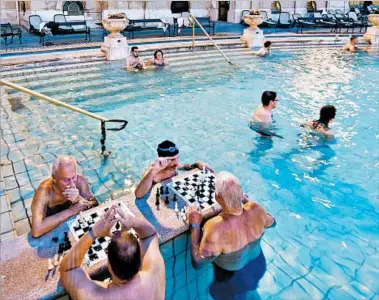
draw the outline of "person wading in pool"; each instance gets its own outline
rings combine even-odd
[[[359,41],[357,36],[352,36],[348,42],[344,45],[343,50],[345,51],[356,52],[358,50],[358,46]]]
[[[146,170],[142,176],[142,178],[135,191],[136,198],[142,198],[151,191],[152,186],[163,181],[171,178],[177,175],[177,170],[184,170],[188,171],[196,168],[201,169],[205,168],[210,170],[210,171],[214,172],[212,168],[207,164],[203,162],[198,162],[191,164],[179,165],[179,150],[173,142],[166,140],[158,145],[157,151],[158,155],[158,159]]]
[[[77,164],[74,158],[69,156],[61,156],[53,163],[52,170],[52,177],[42,181],[35,193],[32,203],[32,230],[31,232],[33,237],[39,237],[55,228],[72,216],[77,214],[93,206],[97,205],[97,202],[90,190],[89,186],[85,178],[81,175],[77,173]]]
[[[168,65],[168,61],[165,57],[164,59],[164,55],[162,51],[163,50],[157,50],[154,52],[154,56],[150,61],[149,59],[149,63],[152,65],[159,66],[164,66]]]
[[[271,53],[271,44],[273,44],[269,41],[267,41],[264,43],[264,47],[263,47],[258,51],[253,54],[257,56],[263,57],[267,55],[270,55]]]
[[[130,214],[124,212],[116,206],[112,206],[101,218],[69,251],[62,260],[60,267],[61,280],[64,287],[73,299],[152,299],[163,300],[165,295],[165,268],[163,258],[160,252],[157,232],[149,222],[143,218],[139,219]],[[108,248],[108,269],[112,277],[112,282],[106,282],[93,281],[82,267],[84,257],[96,238],[107,237],[111,238]],[[121,224],[121,230],[110,233],[111,229],[118,220]],[[138,237],[128,231],[133,228]]]
[[[208,220],[201,229],[202,215],[192,206],[189,211],[189,219],[191,234],[191,244],[192,262],[195,268],[199,268],[206,263],[213,262],[214,268],[214,280],[211,285],[210,292],[214,299],[251,299],[245,294],[256,289],[259,281],[264,275],[266,268],[266,262],[260,245],[260,241],[266,228],[275,226],[275,219],[258,204],[247,199],[246,198],[236,176],[224,171],[216,174],[216,187],[215,196],[222,209],[220,214]]]
[[[330,105],[326,105],[321,108],[320,112],[320,116],[318,120],[314,120],[306,122],[302,126],[313,130],[321,134],[324,138],[329,139],[333,139],[334,135],[333,131],[329,128],[329,125],[332,124],[335,118],[336,114],[336,109],[334,106]]]
[[[144,64],[142,60],[139,56],[139,54],[138,47],[135,46],[131,48],[131,52],[129,57],[127,59],[125,68],[129,71],[131,71],[140,70],[144,68]]]

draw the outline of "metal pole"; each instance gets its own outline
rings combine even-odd
[[[226,56],[223,52],[213,40],[205,30],[203,27],[198,21],[191,13],[190,16],[197,24],[203,31],[206,36],[207,36],[216,48],[222,55],[229,64],[233,64],[232,63]]]
[[[58,106],[61,106],[71,110],[82,114],[90,117],[104,122],[108,121],[109,120],[103,117],[89,112],[66,103],[60,101],[50,97],[29,89],[21,86],[17,84],[1,79],[0,82],[2,84],[30,95],[36,97],[54,104]]]
[[[17,24],[20,25],[20,13],[19,9],[20,11],[20,6],[18,1],[16,1],[16,12]]]
[[[194,54],[195,46],[195,24],[193,21],[192,28],[192,50]]]

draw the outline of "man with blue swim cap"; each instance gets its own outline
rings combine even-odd
[[[149,166],[142,176],[142,178],[135,191],[136,198],[143,198],[150,190],[154,184],[159,183],[163,181],[171,178],[177,175],[179,170],[183,170],[188,171],[197,168],[201,169],[205,168],[211,170],[213,173],[213,169],[207,164],[203,162],[197,162],[193,164],[188,164],[180,165],[179,160],[179,148],[171,141],[166,140],[158,145],[157,149],[158,159],[154,163]]]

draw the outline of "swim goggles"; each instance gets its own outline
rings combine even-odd
[[[163,148],[159,147],[158,147],[158,150],[161,151],[173,153],[177,151],[178,151],[180,150],[176,147]]]

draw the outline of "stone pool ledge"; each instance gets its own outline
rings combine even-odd
[[[47,267],[48,258],[53,258],[57,250],[58,244],[52,242],[52,237],[59,236],[63,236],[63,232],[69,232],[67,224],[63,223],[59,227],[38,239],[33,239],[29,233],[1,242],[0,265],[1,278],[0,276],[1,294],[3,300],[16,298],[21,299],[52,299],[64,295],[65,291],[61,285],[59,279],[59,266],[49,273]],[[184,221],[174,213],[172,202],[167,207],[162,200],[158,210],[155,204],[155,196],[156,190],[161,185],[157,185],[151,192],[150,196],[144,200],[135,200],[134,195],[126,195],[112,201],[116,203],[122,202],[138,217],[143,217],[150,221],[157,230],[159,234],[159,240],[161,245],[175,238],[188,230],[188,223]],[[85,267],[91,276],[98,275],[103,272],[106,260],[89,268]],[[220,208],[217,204],[215,208],[208,211],[204,214],[204,219],[211,217],[220,212]],[[184,176],[189,173],[185,173],[173,178],[175,180]],[[179,209],[182,204],[179,199]]]

